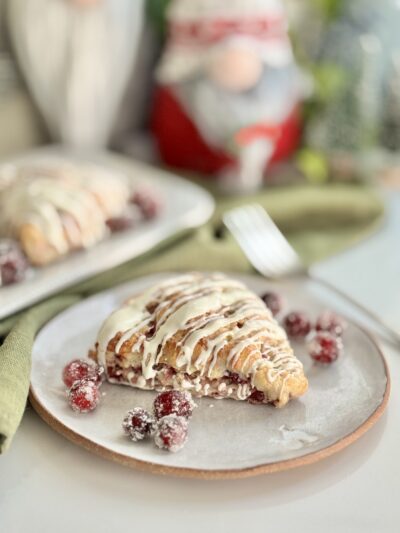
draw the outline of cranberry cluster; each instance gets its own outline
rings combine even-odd
[[[28,268],[28,264],[27,260],[18,244],[14,241],[10,239],[0,239],[0,286],[10,285],[11,284],[16,283],[24,279]]]
[[[182,391],[170,390],[158,394],[154,401],[152,414],[140,407],[136,407],[128,411],[123,419],[122,426],[124,432],[132,441],[136,442],[153,435],[155,443],[159,448],[174,452],[179,451],[186,443],[188,436],[188,422],[196,406],[189,391]],[[96,408],[100,400],[100,394],[99,390],[104,380],[104,368],[89,360],[76,359],[69,362],[64,368],[62,374],[63,381],[67,388],[67,398],[70,406],[76,413],[88,413]]]
[[[97,406],[100,400],[100,396],[99,389],[104,379],[104,368],[88,360],[80,359],[75,359],[68,363],[64,368],[62,374],[63,383],[67,386],[67,397],[69,405],[75,412],[86,413],[94,410]]]
[[[131,410],[125,415],[122,425],[124,432],[132,441],[136,442],[149,436],[153,436],[156,446],[162,449],[173,452],[177,452],[184,446],[187,441],[188,435],[188,422],[193,412],[195,406],[190,393],[173,390],[160,393],[155,399],[153,406],[153,416],[141,407],[137,407]]]
[[[308,352],[312,359],[320,363],[328,364],[334,362],[343,351],[343,344],[342,337],[346,324],[343,319],[331,311],[326,310],[320,314],[316,321],[314,327],[307,313],[300,311],[292,311],[283,317],[282,324],[288,335],[293,338],[299,340],[310,336],[308,344]],[[284,300],[282,296],[274,292],[268,292],[261,296],[262,299],[275,317],[283,312],[284,305]]]
[[[140,220],[150,220],[156,218],[159,214],[161,210],[161,202],[151,189],[142,186],[137,189],[131,197],[129,203],[131,204],[122,215],[109,218],[106,223],[111,233],[118,233],[135,227]]]

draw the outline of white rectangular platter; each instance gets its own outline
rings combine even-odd
[[[49,266],[34,269],[27,279],[19,283],[0,288],[0,319],[26,307],[66,287],[114,267],[140,255],[177,233],[200,226],[210,218],[214,209],[214,202],[212,196],[200,187],[170,173],[109,152],[82,152],[74,151],[58,146],[50,146],[27,153],[8,162],[32,161],[57,157],[67,158],[73,161],[87,161],[123,172],[135,183],[144,183],[156,191],[163,203],[163,208],[159,216],[153,220],[142,223],[135,228],[111,236],[90,249],[76,252]]]

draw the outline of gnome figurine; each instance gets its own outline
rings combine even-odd
[[[262,183],[266,170],[270,164],[288,157],[297,146],[301,133],[300,104],[305,92],[304,77],[295,63],[288,34],[287,21],[281,0],[172,0],[167,13],[168,25],[168,37],[163,54],[156,70],[157,88],[154,102],[152,126],[161,156],[168,165],[218,176],[222,183],[231,191],[247,191],[257,189]]]
[[[27,85],[43,117],[53,140],[81,148],[104,148],[110,141],[115,130],[119,109],[135,65],[143,24],[145,0],[7,0],[7,22],[12,44]],[[124,110],[125,115],[129,115],[132,104]]]

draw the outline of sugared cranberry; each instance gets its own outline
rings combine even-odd
[[[158,448],[167,450],[171,452],[176,452],[183,448],[188,438],[188,421],[186,418],[173,414],[159,419],[155,432],[155,443]]]
[[[309,344],[309,353],[312,359],[318,362],[328,364],[335,361],[343,351],[343,344],[341,338],[334,335],[328,332],[319,332],[314,335]]]
[[[135,226],[135,221],[134,217],[131,217],[127,215],[125,216],[113,217],[106,220],[106,224],[112,233],[122,232],[131,228]]]
[[[257,404],[264,403],[265,399],[265,395],[262,391],[254,390],[248,398],[247,401],[251,404]]]
[[[326,331],[337,336],[341,336],[346,328],[346,323],[343,319],[333,312],[326,310],[320,314],[316,322],[316,326],[315,327],[317,331]]]
[[[267,292],[260,297],[264,302],[266,306],[270,309],[271,313],[275,316],[280,313],[283,309],[285,305],[285,301],[283,297],[279,294],[275,292]]]
[[[144,218],[149,220],[156,217],[159,213],[161,209],[161,205],[159,201],[152,192],[143,188],[144,189],[139,189],[132,195],[131,199],[131,203],[137,205],[141,212]]]
[[[9,285],[23,280],[25,276],[28,265],[26,258],[17,243],[9,239],[0,239],[0,286]]]
[[[103,380],[104,375],[104,371],[103,367],[97,365],[93,362],[81,359],[73,360],[65,366],[63,370],[62,377],[64,383],[69,389],[75,381],[85,379],[90,379],[95,382],[96,386],[100,386]]]
[[[68,392],[68,400],[69,404],[74,411],[81,413],[86,413],[95,409],[98,404],[100,399],[99,390],[95,382],[89,379],[84,379],[74,382]]]
[[[123,420],[122,426],[124,431],[126,435],[130,437],[132,441],[136,442],[143,439],[147,436],[152,434],[155,429],[155,421],[148,411],[140,407],[137,407],[129,411],[128,411]]]
[[[295,338],[301,338],[307,336],[311,329],[311,323],[307,315],[303,312],[295,311],[290,313],[285,317],[284,322],[284,327],[288,335]]]
[[[163,417],[174,414],[181,417],[188,419],[192,416],[193,408],[196,406],[190,393],[186,391],[181,391],[171,390],[160,393],[156,398],[154,402],[154,415],[157,420]]]

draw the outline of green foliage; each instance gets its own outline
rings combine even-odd
[[[310,70],[314,80],[315,99],[322,104],[327,103],[336,97],[345,87],[348,81],[348,77],[344,68],[336,64],[326,62],[322,62],[311,66]]]
[[[296,162],[298,167],[309,182],[317,184],[325,182],[328,180],[329,174],[328,163],[326,157],[321,152],[308,148],[304,148],[299,150],[296,156]]]
[[[319,63],[305,65],[304,62],[302,66],[309,72],[313,80],[313,93],[310,99],[304,103],[303,112],[303,119],[306,125],[317,115],[319,115],[328,105],[331,102],[338,98],[349,82],[348,73],[339,65],[322,61]]]
[[[310,0],[317,10],[321,13],[324,18],[326,22],[329,22],[336,19],[339,15],[344,4],[345,0]]]
[[[171,0],[147,0],[147,12],[150,19],[158,31],[161,35],[165,35],[166,29],[166,21],[165,12],[170,1]]]

